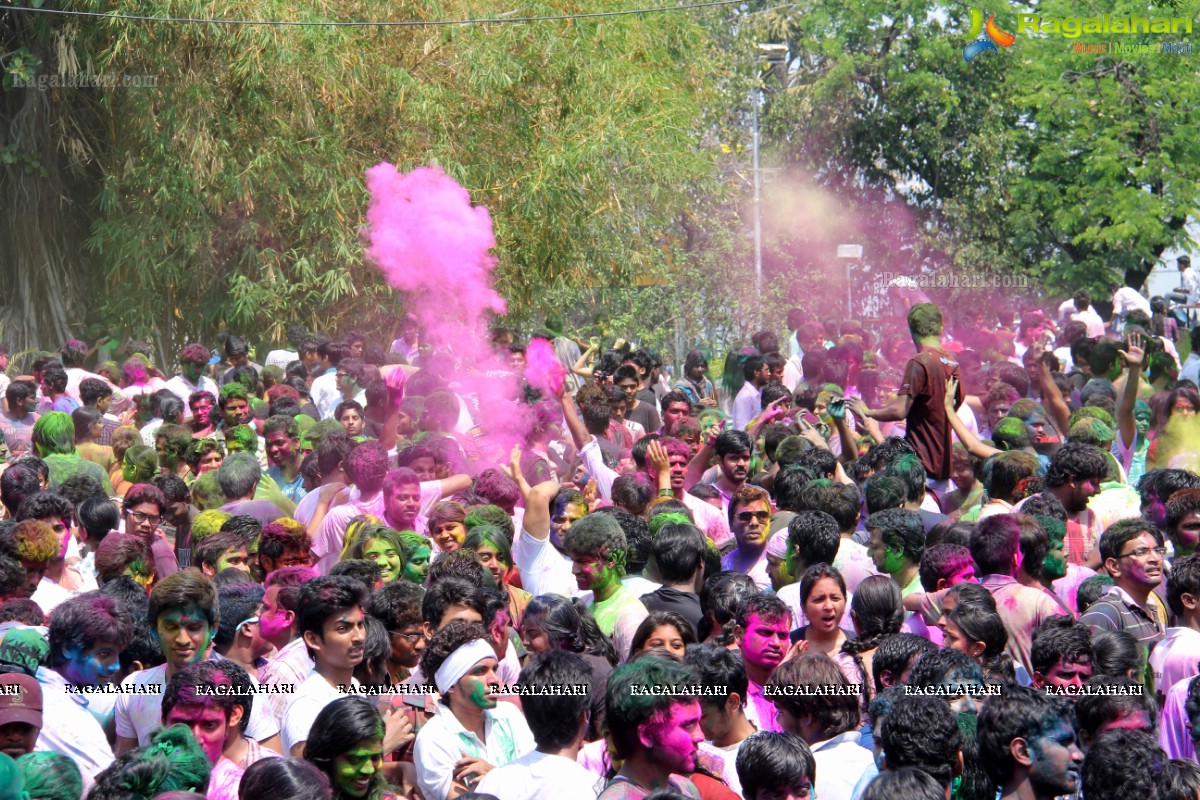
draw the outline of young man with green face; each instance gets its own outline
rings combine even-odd
[[[500,682],[496,672],[497,660],[486,631],[481,625],[460,621],[448,623],[431,639],[421,660],[421,670],[437,687],[443,707],[417,734],[413,759],[417,767],[417,782],[426,800],[442,800],[473,789],[486,774],[534,750],[537,744],[523,715],[512,703],[499,703],[496,691]]]
[[[627,542],[620,525],[613,516],[603,513],[593,513],[573,524],[564,537],[564,547],[571,559],[573,572],[579,591],[591,591],[593,595],[592,610],[599,628],[612,639],[619,657],[623,659],[628,656],[634,633],[648,613],[642,602],[623,585]]]
[[[870,538],[868,552],[879,572],[890,576],[900,585],[903,596],[923,591],[920,583],[919,566],[924,549],[925,535],[920,516],[916,512],[904,509],[888,509],[871,515],[867,522]]]
[[[248,547],[250,543],[247,537],[239,532],[224,530],[203,538],[196,547],[194,557],[196,563],[204,574],[211,579],[225,569],[231,568],[240,570],[246,573],[246,580],[251,582]]]
[[[147,623],[155,633],[166,659],[164,664],[132,674],[123,681],[124,692],[117,696],[115,715],[117,739],[115,751],[118,755],[130,749],[148,744],[152,734],[161,726],[163,689],[175,674],[188,665],[207,660],[211,656],[213,634],[220,620],[216,586],[198,570],[188,569],[165,578],[154,586],[150,596]],[[248,737],[272,748],[278,748],[278,728],[266,713],[253,712],[246,732]]]

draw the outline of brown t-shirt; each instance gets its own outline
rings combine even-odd
[[[944,401],[946,379],[958,375],[958,364],[952,355],[938,348],[929,348],[922,351],[907,362],[903,382],[898,394],[911,396],[912,402],[906,422],[906,438],[914,447],[931,480],[946,480],[951,476],[951,440],[952,430],[946,415]],[[956,405],[961,404],[962,392],[960,387],[956,397]]]

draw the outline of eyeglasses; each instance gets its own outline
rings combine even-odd
[[[770,520],[770,512],[764,511],[757,512],[742,512],[737,515],[737,519],[743,523],[749,523],[755,520],[762,522],[766,522]]]
[[[312,557],[294,557],[281,559],[277,562],[277,566],[281,568],[285,567],[300,566],[310,566],[312,563]]]
[[[162,517],[158,515],[152,515],[136,511],[127,511],[126,513],[129,518],[138,523],[148,522],[153,525],[161,523]]]
[[[1153,548],[1143,547],[1125,554],[1119,555],[1118,558],[1132,557],[1140,559],[1146,557],[1152,552],[1161,557],[1166,557],[1166,547],[1157,547]]]
[[[236,629],[237,631],[241,631],[244,627],[255,624],[259,624],[260,618],[256,616],[245,620],[238,625]]]
[[[404,637],[410,644],[414,644],[423,637],[423,633],[419,632],[409,633],[398,631],[388,631],[390,635]]]

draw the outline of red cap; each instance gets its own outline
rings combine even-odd
[[[19,673],[2,673],[0,677],[0,725],[16,722],[30,723],[40,729],[43,725],[43,701],[41,689],[36,679],[28,675]]]

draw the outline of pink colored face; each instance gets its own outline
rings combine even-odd
[[[747,621],[747,625],[740,642],[744,660],[748,663],[773,670],[781,662],[788,649],[789,631],[789,620],[784,618],[772,621],[762,619],[758,614],[751,614]]]
[[[953,586],[962,583],[979,583],[975,573],[975,567],[973,563],[968,563],[948,578],[947,582],[948,586]]]
[[[279,586],[271,586],[264,595],[259,616],[259,622],[260,632],[263,638],[274,643],[290,638],[290,627],[286,610],[278,604]]]
[[[190,729],[203,750],[210,764],[215,764],[221,756],[225,742],[227,727],[227,720],[223,711],[214,704],[200,705],[189,705],[177,704],[164,718],[165,725],[184,724]]]
[[[672,705],[666,715],[659,719],[645,724],[642,731],[643,742],[647,748],[653,750],[661,766],[675,774],[689,774],[695,770],[698,745],[704,738],[700,723],[702,713],[698,700]]]

